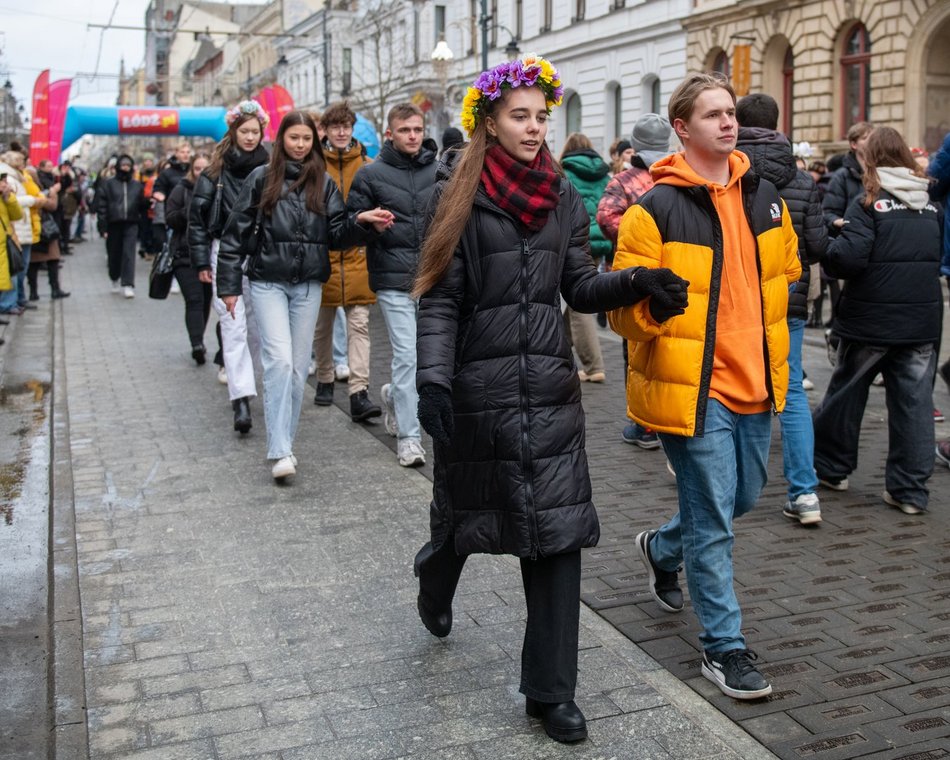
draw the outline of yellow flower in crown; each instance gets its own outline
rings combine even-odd
[[[529,54],[522,58],[500,64],[489,70],[481,73],[467,92],[463,101],[460,118],[462,126],[471,138],[478,123],[484,115],[487,103],[498,99],[505,90],[522,86],[529,87],[537,86],[544,94],[548,109],[561,103],[563,96],[563,90],[558,72],[550,62],[540,56]]]

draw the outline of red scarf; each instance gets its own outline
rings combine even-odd
[[[536,232],[545,225],[550,211],[557,206],[559,200],[560,176],[555,170],[549,151],[543,146],[530,166],[522,163],[511,156],[497,143],[486,151],[481,177],[481,182],[490,200],[501,209],[521,222],[529,231]]]

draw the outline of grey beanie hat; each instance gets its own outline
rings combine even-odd
[[[636,153],[647,167],[673,152],[669,146],[670,140],[673,130],[667,118],[654,113],[646,113],[635,122],[632,132],[630,142]]]

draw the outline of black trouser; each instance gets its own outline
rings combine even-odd
[[[212,298],[212,284],[199,281],[197,270],[188,265],[174,267],[174,274],[180,286],[185,305],[185,321],[186,327],[192,347],[203,345],[203,338],[209,318]]]
[[[578,642],[581,566],[581,552],[573,552],[530,560],[520,559],[528,613],[522,653],[521,693],[542,702],[557,703],[573,700],[577,678]],[[468,557],[456,555],[450,538],[427,561],[422,572],[423,578],[430,573],[441,580],[439,585],[453,589]],[[443,598],[441,605],[448,606],[452,600]]]
[[[888,452],[885,470],[885,487],[892,496],[900,501],[926,508],[928,501],[927,481],[932,473],[934,461],[934,434],[932,388],[936,357],[933,344],[897,346],[878,346],[856,343],[841,337],[837,354],[837,363],[824,398],[813,413],[815,444],[814,465],[819,478],[845,478],[857,467],[860,430],[872,379],[879,373],[883,375],[889,437]]]
[[[110,280],[114,282],[121,279],[121,285],[134,287],[135,261],[138,227],[137,222],[120,222],[107,225],[107,236],[106,244],[108,259],[108,271]]]

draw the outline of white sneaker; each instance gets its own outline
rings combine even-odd
[[[111,293],[115,294],[119,294],[122,290],[121,285],[119,280],[114,280],[111,284]]]
[[[292,455],[281,458],[276,461],[272,467],[271,472],[273,478],[279,480],[296,474],[295,462]]]
[[[170,294],[181,294],[181,289],[179,284],[177,278],[173,278],[170,288]]]
[[[228,379],[226,370],[224,366],[220,366],[218,370],[217,375],[217,379],[219,383],[225,385],[228,383]]]
[[[798,520],[800,524],[806,525],[821,522],[821,515],[819,499],[815,493],[805,493],[798,496],[793,500],[787,500],[783,510],[783,514],[793,520]]]
[[[418,439],[410,438],[398,440],[397,451],[398,463],[404,467],[410,467],[421,466],[425,464],[425,451]]]
[[[384,411],[384,426],[387,433],[394,437],[398,437],[398,429],[393,400],[391,394],[391,384],[384,384],[381,389],[380,395]]]
[[[802,388],[806,391],[814,390],[815,387],[813,382],[809,378],[805,377],[802,381]]]
[[[335,377],[337,381],[345,381],[349,379],[350,375],[350,368],[345,364],[337,364],[335,367]]]
[[[316,375],[317,367],[317,362],[315,356],[312,355],[311,358],[310,363],[308,367],[308,376],[312,377]]]
[[[123,290],[123,294],[126,299],[131,299],[135,297],[135,292],[133,287],[129,286],[124,286]]]

